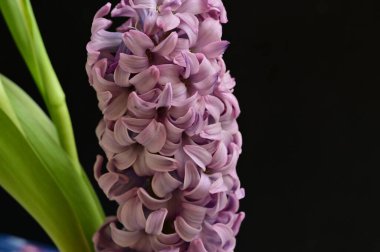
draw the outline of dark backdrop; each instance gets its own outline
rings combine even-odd
[[[373,1],[363,0],[320,0],[316,1],[294,0],[254,0],[250,1],[225,1],[229,14],[230,23],[225,26],[224,38],[233,42],[225,55],[226,63],[237,80],[236,95],[240,102],[242,113],[239,122],[244,138],[244,150],[237,167],[247,194],[240,206],[248,215],[239,234],[236,252],[262,252],[288,251],[301,252],[380,251],[380,209],[376,204],[380,196],[379,151],[380,106],[379,91],[379,44],[380,14]],[[101,153],[93,131],[101,115],[98,111],[94,91],[89,87],[84,69],[86,56],[85,45],[89,39],[92,16],[104,1],[52,1],[32,0],[36,14],[51,58],[65,91],[75,130],[81,161],[92,179],[91,169],[97,153]],[[6,232],[44,242],[50,241],[34,221],[4,192],[0,190],[0,232]],[[18,83],[41,104],[39,96],[2,20],[0,26],[0,71]],[[99,192],[108,213],[112,213],[115,209]]]

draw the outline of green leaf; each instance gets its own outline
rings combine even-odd
[[[38,221],[62,252],[85,251],[92,251],[92,236],[102,223],[104,218],[99,202],[87,178],[82,169],[70,169],[79,164],[71,160],[59,143],[57,134],[53,125],[41,109],[24,92],[8,79],[0,75],[0,185],[7,191]]]
[[[17,117],[13,110],[12,106],[3,86],[1,78],[0,79],[0,108],[3,112],[7,114],[7,115],[14,123],[20,130],[22,130]]]
[[[33,11],[32,7],[29,0],[0,0],[0,10],[2,13],[14,40],[30,71],[37,86],[48,109],[50,115],[55,125],[62,146],[72,159],[77,161],[78,159],[73,130],[72,129],[71,120],[65,99],[65,95],[54,70],[52,66],[41,36]]]
[[[42,80],[41,69],[40,60],[48,55],[37,58],[37,46],[42,42],[39,34],[39,30],[33,15],[31,15],[31,6],[29,0],[0,0],[0,8],[18,48],[30,70],[43,97],[45,97],[45,89]]]
[[[21,122],[26,128],[29,125],[35,125],[41,128],[57,143],[59,143],[59,138],[55,127],[51,121],[36,103],[20,88],[4,76],[0,74],[0,108],[2,108],[2,104],[6,107],[8,111],[16,117],[17,121]]]

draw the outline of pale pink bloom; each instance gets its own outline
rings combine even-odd
[[[93,23],[91,41],[87,44],[88,57],[86,68],[90,82],[97,94],[100,109],[104,116],[97,128],[96,133],[108,160],[105,173],[102,169],[103,158],[99,156],[95,165],[95,177],[108,198],[117,202],[119,206],[116,216],[109,217],[94,237],[96,250],[104,252],[111,251],[212,252],[233,251],[236,243],[235,238],[245,214],[238,212],[239,200],[245,196],[235,169],[241,152],[242,140],[236,120],[240,113],[238,102],[232,92],[236,83],[226,68],[222,56],[229,43],[222,39],[222,23],[227,22],[226,12],[221,0],[122,0],[111,12],[111,4],[106,4],[96,14]],[[125,18],[125,22],[114,31],[110,31],[112,22],[104,17],[109,14],[113,17]]]

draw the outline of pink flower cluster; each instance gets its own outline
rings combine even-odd
[[[229,252],[234,250],[236,237],[245,213],[238,212],[239,200],[245,196],[235,169],[241,149],[242,141],[236,120],[240,112],[237,100],[232,93],[236,83],[226,68],[222,56],[229,43],[222,39],[222,23],[227,22],[226,12],[221,0],[123,0],[111,10],[111,4],[107,4],[98,11],[93,21],[91,41],[87,45],[88,57],[86,68],[90,83],[96,91],[100,108],[104,116],[96,130],[99,141],[108,159],[106,172],[102,171],[103,158],[99,156],[95,165],[95,177],[108,198],[117,202],[119,206],[116,217],[109,217],[94,237],[96,251],[107,251],[216,252]],[[105,17],[109,15],[124,22],[115,31],[111,30],[112,21]]]

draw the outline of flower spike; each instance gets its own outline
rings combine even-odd
[[[111,5],[107,4],[100,9],[94,19],[91,41],[87,44],[88,58],[86,67],[90,83],[97,93],[100,108],[104,116],[96,130],[99,142],[108,159],[106,172],[102,170],[103,157],[98,157],[95,167],[95,176],[108,198],[117,202],[119,206],[116,216],[109,217],[94,237],[96,251],[155,251],[200,252],[233,251],[236,243],[235,238],[245,215],[238,211],[240,199],[245,196],[235,169],[242,144],[236,120],[240,112],[237,101],[232,93],[236,82],[226,69],[222,56],[230,42],[222,40],[222,24],[227,22],[226,12],[221,0],[121,0],[111,11]],[[114,31],[110,30],[111,22],[105,17],[109,14],[113,17],[125,18],[125,22]]]

